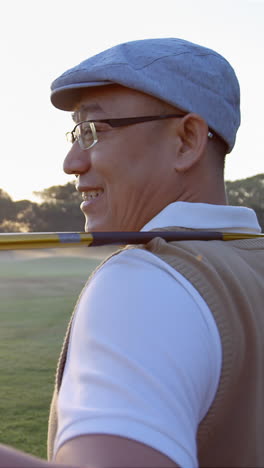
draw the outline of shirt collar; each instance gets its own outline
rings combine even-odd
[[[202,229],[227,232],[252,233],[260,233],[261,229],[257,219],[256,213],[251,209],[246,207],[236,206],[183,202],[182,201],[172,203],[167,206],[143,227],[140,231],[148,231],[154,229],[162,228],[171,226],[195,229]]]

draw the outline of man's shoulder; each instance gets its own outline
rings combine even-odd
[[[99,271],[111,270],[115,269],[117,266],[122,269],[126,269],[130,267],[135,266],[139,267],[150,262],[155,263],[155,254],[149,251],[142,245],[137,245],[133,246],[126,246],[115,251],[105,258],[98,266],[94,271],[92,275],[99,272]]]

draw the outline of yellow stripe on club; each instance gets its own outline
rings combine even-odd
[[[255,234],[237,233],[223,233],[223,240],[226,241],[244,239],[249,239],[260,238],[264,238],[264,234]]]
[[[0,234],[0,250],[12,250],[31,249],[60,248],[87,246],[91,245],[94,240],[92,234],[88,233],[68,233],[6,233]]]

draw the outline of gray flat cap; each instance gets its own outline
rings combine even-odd
[[[83,88],[114,84],[119,84],[140,91],[158,98],[184,111],[197,113],[207,122],[208,126],[218,134],[227,144],[230,153],[235,143],[236,133],[240,123],[240,93],[238,80],[232,67],[224,57],[212,50],[184,40],[175,38],[166,38],[162,39],[148,39],[129,42],[115,46],[84,61],[64,73],[51,84],[51,100],[54,106],[63,110],[73,110],[80,97]]]

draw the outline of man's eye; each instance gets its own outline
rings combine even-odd
[[[83,136],[88,136],[92,134],[91,128],[89,123],[84,122],[77,126],[76,130],[76,134],[77,138],[80,134]]]
[[[88,135],[92,133],[90,126],[89,125],[87,126],[83,126],[82,129],[82,134],[84,135]]]

